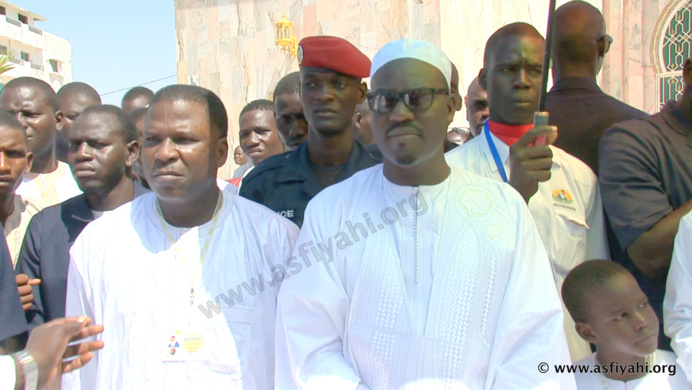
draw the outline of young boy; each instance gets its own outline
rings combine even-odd
[[[683,374],[676,375],[676,357],[674,353],[657,349],[659,322],[646,297],[631,274],[623,267],[611,261],[601,260],[591,260],[583,263],[572,270],[565,279],[562,289],[562,294],[565,305],[575,321],[578,334],[584,339],[596,346],[597,352],[578,362],[575,377],[579,389],[692,389]],[[580,372],[580,366],[588,367],[587,372]]]

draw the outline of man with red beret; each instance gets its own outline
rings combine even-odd
[[[255,167],[253,171],[244,178],[240,195],[266,206],[297,224],[302,226],[304,211],[309,201],[324,188],[348,178],[356,172],[381,162],[353,139],[352,119],[357,105],[364,101],[367,88],[361,79],[369,76],[371,61],[352,44],[341,38],[326,36],[305,37],[299,44],[298,53],[301,83],[300,93],[304,114],[309,124],[307,141],[291,152],[271,157]]]

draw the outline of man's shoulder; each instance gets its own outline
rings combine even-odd
[[[480,133],[479,135],[467,141],[463,144],[445,153],[444,157],[448,164],[456,166],[465,167],[468,162],[469,156],[480,152],[482,144],[480,143],[485,142],[483,133]]]
[[[243,186],[250,182],[259,178],[264,178],[281,171],[293,156],[294,151],[290,151],[281,154],[272,156],[258,164],[242,180]]]
[[[550,146],[553,153],[553,161],[559,165],[567,168],[566,171],[573,176],[578,176],[583,179],[588,179],[589,182],[596,182],[596,176],[592,169],[588,165],[578,158],[560,148],[555,146]]]
[[[251,221],[255,224],[265,224],[269,225],[275,223],[279,225],[282,229],[289,230],[298,230],[298,227],[291,221],[265,206],[254,201],[238,195],[231,194],[231,200],[236,206],[234,211],[244,216],[243,220]]]
[[[647,132],[656,127],[656,126],[653,124],[663,120],[661,113],[657,113],[652,115],[647,115],[640,117],[626,120],[615,123],[606,133],[607,134],[614,129],[620,130],[624,132],[631,132],[640,133]]]
[[[615,118],[619,121],[623,121],[632,119],[636,119],[644,117],[649,115],[647,113],[632,106],[610,95],[604,94],[607,98],[606,99],[608,107],[603,108],[610,111]]]
[[[673,132],[663,117],[661,112],[653,115],[621,122],[615,124],[606,130],[600,141],[600,154],[607,158],[610,152],[615,151],[631,150],[640,151],[642,146],[659,144],[665,138],[664,133]]]
[[[150,192],[139,196],[132,201],[124,204],[109,212],[105,213],[99,218],[89,223],[84,229],[78,238],[78,241],[82,236],[106,234],[99,240],[103,241],[103,238],[107,238],[112,237],[115,232],[120,233],[130,228],[134,229],[133,225],[136,219],[145,216],[146,212],[145,208],[147,204],[153,202],[156,196],[155,192]]]
[[[479,150],[482,145],[482,143],[486,143],[485,136],[482,131],[479,135],[472,138],[468,140],[461,145],[452,149],[445,153],[445,157],[462,157],[467,155],[472,152]]]
[[[379,148],[378,144],[361,145],[358,141],[354,141],[353,147],[357,150],[358,155],[357,168],[360,169],[368,168],[383,162],[383,155]]]
[[[53,205],[44,208],[35,215],[31,222],[34,223],[34,220],[39,221],[52,222],[52,221],[61,219],[64,214],[71,214],[88,206],[85,195],[81,194],[68,199],[60,203]]]
[[[357,171],[347,178],[329,186],[322,190],[318,195],[318,196],[323,193],[328,194],[344,194],[356,191],[357,192],[362,191],[362,186],[367,183],[371,182],[374,177],[382,174],[383,166],[381,163],[364,168]]]

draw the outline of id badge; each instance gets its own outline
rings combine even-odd
[[[210,340],[212,334],[209,328],[204,326],[190,326],[182,328],[170,330],[161,340],[161,346],[163,362],[203,361],[208,361],[212,340]]]

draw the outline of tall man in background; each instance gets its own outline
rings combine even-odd
[[[58,120],[63,129],[57,133],[56,148],[56,156],[59,161],[67,162],[67,156],[69,145],[69,136],[74,122],[85,109],[90,106],[101,105],[101,99],[98,93],[94,88],[87,84],[82,82],[72,82],[61,87],[57,94],[58,102]]]
[[[598,144],[601,137],[608,128],[618,122],[642,117],[647,114],[604,93],[597,85],[596,78],[601,69],[613,39],[606,32],[606,25],[603,16],[598,9],[583,1],[572,1],[556,9],[552,52],[554,84],[547,98],[546,109],[550,114],[550,124],[558,126],[560,134],[554,145],[586,163],[598,175]]]
[[[17,190],[17,193],[27,198],[40,200],[47,205],[57,204],[81,193],[67,164],[57,160],[56,155],[56,142],[57,132],[62,129],[62,125],[59,121],[57,95],[47,83],[41,80],[29,77],[21,77],[12,80],[4,86],[0,94],[0,108],[12,113],[24,127],[28,138],[29,150],[34,155],[31,171],[25,175],[23,182]]]
[[[511,184],[526,200],[554,267],[558,292],[565,277],[572,268],[586,260],[609,258],[602,205],[596,177],[584,163],[558,148],[550,146],[557,134],[554,126],[533,126],[533,116],[538,104],[541,87],[544,45],[545,41],[534,27],[525,23],[513,23],[501,28],[492,35],[485,46],[484,66],[479,75],[479,82],[488,94],[489,116],[480,135],[446,155],[450,166],[470,170],[483,176]],[[578,361],[591,354],[589,346],[577,333],[570,318],[567,314],[565,326],[573,359]],[[548,137],[548,145],[535,144],[536,139],[544,134]]]

